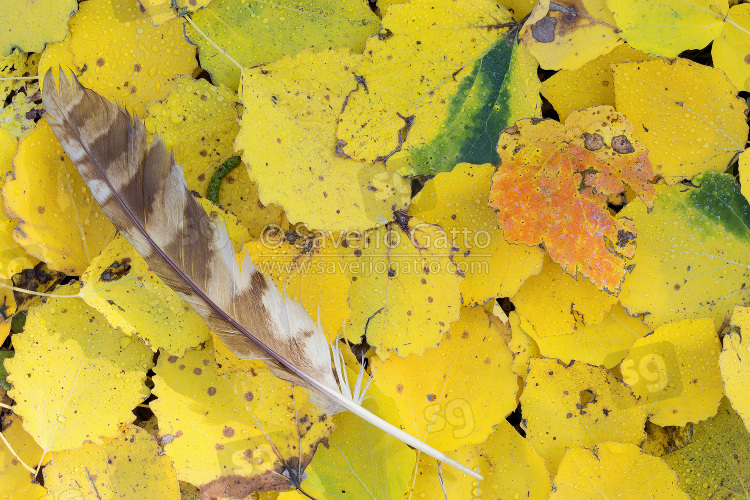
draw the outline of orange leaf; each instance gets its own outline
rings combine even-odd
[[[607,209],[607,196],[623,192],[628,185],[650,206],[654,205],[655,191],[651,183],[653,172],[644,147],[632,138],[632,124],[622,115],[609,106],[600,106],[570,113],[565,126],[552,120],[523,119],[501,133],[498,147],[501,163],[494,175],[489,204],[497,211],[498,224],[509,242],[533,245],[544,243],[552,259],[573,276],[580,272],[599,288],[617,295],[625,273],[625,259],[634,255],[635,224],[627,219],[615,219]]]

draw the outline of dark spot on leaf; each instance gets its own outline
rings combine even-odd
[[[193,372],[196,375],[200,375],[202,374],[202,370],[199,368],[195,368],[194,367]]]
[[[134,70],[134,72],[140,72],[142,68],[140,64],[138,63],[136,63],[133,68]]]
[[[625,154],[634,152],[635,150],[626,136],[622,135],[613,137],[611,147],[617,152],[621,154]]]
[[[100,281],[109,282],[116,281],[128,274],[131,268],[130,264],[131,260],[130,258],[125,258],[120,261],[116,261],[111,264],[104,270],[100,276]]]
[[[101,57],[96,60],[96,65],[100,67],[104,65],[105,64],[105,60]]]
[[[434,394],[427,394],[427,400],[431,402],[435,400],[436,399],[436,395]]]
[[[602,136],[598,134],[594,133],[595,134],[584,133],[583,135],[585,148],[590,151],[596,151],[604,146],[604,141]]]
[[[404,387],[401,383],[397,384],[396,389],[398,394],[402,394]]]
[[[546,16],[531,26],[532,37],[537,41],[541,43],[552,43],[555,39],[555,28],[558,21],[553,17]]]
[[[222,432],[222,433],[225,437],[230,438],[234,436],[235,432],[233,428],[228,426],[225,426]]]
[[[173,363],[175,363],[177,361],[178,357],[174,355],[172,355],[168,357],[168,362]]]
[[[252,401],[254,398],[254,394],[251,392],[249,391],[244,394],[244,399],[247,401]]]
[[[207,394],[210,396],[212,396],[216,394],[216,388],[214,387],[209,387],[207,390]]]

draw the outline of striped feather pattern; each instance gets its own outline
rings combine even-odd
[[[188,189],[181,169],[157,135],[149,149],[147,133],[141,120],[133,120],[125,110],[84,87],[74,78],[72,82],[61,71],[58,90],[50,71],[45,76],[43,98],[49,123],[65,151],[74,163],[109,219],[147,262],[153,271],[196,310],[229,348],[241,359],[263,359],[277,376],[294,383],[316,389],[309,383],[311,378],[338,392],[331,365],[330,352],[325,335],[300,304],[281,294],[273,282],[262,275],[248,257],[239,265],[225,227],[213,223]]]

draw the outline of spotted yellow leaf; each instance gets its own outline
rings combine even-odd
[[[518,119],[540,115],[539,82],[536,72],[537,63],[523,46],[515,42],[515,22],[506,9],[493,0],[413,0],[408,3],[390,7],[378,35],[369,38],[362,61],[353,69],[358,78],[356,88],[349,96],[339,121],[337,150],[341,154],[369,162],[384,160],[389,169],[404,175],[432,174],[451,170],[459,161],[478,164],[499,162],[495,147],[499,133]]]
[[[745,148],[748,132],[746,120],[747,103],[737,96],[738,91],[722,71],[682,59],[673,60],[657,59],[649,61],[613,64],[616,107],[634,124],[633,137],[646,146],[655,172],[671,184],[709,170],[725,171],[734,156]]]
[[[544,69],[557,70],[576,70],[586,63],[609,52],[622,43],[614,18],[603,0],[540,0],[531,12],[520,34],[520,39]]]
[[[750,307],[736,306],[733,312],[731,320],[732,330],[723,337],[723,349],[719,358],[719,362],[726,395],[735,411],[739,414],[748,430],[750,431],[750,401],[747,397],[747,389],[750,385]]]
[[[645,427],[647,438],[641,448],[647,453],[654,456],[661,457],[668,453],[675,451],[691,443],[693,436],[693,425],[689,424],[684,427],[669,426],[661,427],[648,421]]]
[[[329,50],[316,54],[309,50],[260,67],[244,71],[241,98],[244,108],[240,130],[234,148],[243,151],[243,158],[252,180],[257,183],[261,202],[267,205],[273,203],[283,206],[290,223],[302,222],[315,229],[338,231],[362,230],[374,227],[391,218],[393,209],[406,209],[410,196],[409,184],[397,175],[386,171],[382,164],[369,165],[334,154],[336,121],[349,91],[357,84],[351,69],[362,57],[342,49],[337,51]]]
[[[498,332],[499,327],[488,320],[488,315],[480,308],[462,307],[460,320],[453,323],[437,349],[428,349],[421,356],[411,355],[404,359],[392,356],[384,362],[374,360],[375,384],[387,395],[394,399],[404,422],[406,431],[435,447],[445,451],[453,450],[464,444],[484,442],[494,426],[516,408],[517,377],[510,369],[512,354]]]
[[[9,394],[15,401],[14,411],[25,419],[23,425],[45,452],[56,451],[79,447],[86,441],[101,443],[103,438],[116,436],[119,425],[132,422],[136,417],[131,410],[148,396],[149,392],[145,385],[146,372],[152,367],[152,353],[136,338],[127,336],[107,323],[106,319],[79,298],[61,296],[74,294],[79,285],[70,284],[55,291],[60,297],[51,299],[30,311],[23,333],[14,335],[15,356],[5,361],[5,366],[9,373],[8,380],[13,386]]]
[[[512,297],[528,277],[541,271],[544,252],[541,248],[508,243],[497,226],[495,212],[487,205],[486,198],[490,188],[495,167],[489,164],[475,165],[461,163],[450,172],[440,173],[426,183],[421,191],[412,201],[409,213],[427,222],[440,225],[458,247],[454,260],[466,278],[461,284],[461,292],[464,304],[471,306],[484,303],[497,297]]]
[[[344,330],[347,339],[358,344],[365,338],[380,358],[387,359],[392,349],[398,356],[405,357],[411,354],[421,355],[425,349],[436,346],[453,321],[458,321],[461,301],[460,286],[463,278],[454,261],[455,247],[440,226],[429,224],[401,212],[395,212],[396,220],[376,230],[368,232],[358,238],[350,238],[347,247],[342,249],[346,268],[352,279],[349,298],[352,315]]]
[[[152,134],[158,134],[168,147],[173,148],[176,162],[182,167],[188,187],[203,196],[207,195],[207,188],[215,172],[233,153],[233,142],[239,131],[237,94],[223,86],[215,86],[204,80],[195,80],[186,76],[177,76],[177,87],[162,101],[146,103],[146,129]],[[274,205],[264,206],[258,199],[258,188],[250,179],[244,165],[239,165],[222,181],[218,200],[219,204],[235,214],[244,225],[248,227],[252,236],[257,237],[268,224],[277,225],[281,223],[281,209]]]
[[[512,311],[509,315],[509,323],[512,332],[512,336],[508,345],[514,355],[513,361],[510,368],[522,379],[526,379],[529,361],[532,357],[542,357],[536,342],[521,326],[521,319],[516,311]]]
[[[683,426],[690,422],[698,422],[714,416],[724,393],[719,366],[719,354],[721,347],[714,326],[713,319],[686,320],[665,324],[657,328],[652,334],[635,341],[620,366],[623,379],[632,389],[649,411],[649,421],[661,426]]]
[[[633,267],[623,287],[624,293],[621,302],[631,315],[642,315],[651,329],[676,320],[713,317],[717,329],[736,304],[743,304],[750,301],[750,291],[746,285],[750,274],[750,205],[732,176],[709,171],[693,179],[692,186],[678,185],[662,189],[650,214],[640,200],[631,201],[618,215],[632,219],[638,228],[638,247],[630,263]]]
[[[467,475],[458,473],[450,468],[440,467],[438,461],[421,454],[413,489],[412,498],[447,498],[472,498],[479,497],[539,500],[547,500],[551,487],[551,481],[544,462],[523,437],[507,421],[500,421],[484,443],[464,445],[450,455],[483,475],[484,479],[478,482]]]
[[[214,0],[205,8],[194,13],[191,17],[203,34],[188,25],[186,31],[191,42],[198,45],[201,67],[210,73],[214,83],[220,83],[237,90],[240,80],[240,71],[226,56],[217,50],[211,42],[221,47],[224,52],[244,67],[251,67],[295,54],[303,49],[311,47],[315,51],[347,47],[356,53],[361,53],[365,46],[365,40],[377,31],[378,20],[364,0],[317,0],[304,2],[299,0],[278,0],[271,2],[256,0]],[[179,0],[177,5],[190,3],[185,0]]]
[[[62,41],[67,34],[70,17],[78,10],[77,0],[48,0],[44,1],[28,0],[10,0],[5,2],[0,10],[0,56],[8,56],[15,48],[21,52],[42,52],[46,43]]]
[[[613,74],[611,64],[616,63],[650,60],[652,57],[625,44],[621,44],[608,53],[600,56],[575,70],[561,70],[543,82],[541,92],[551,103],[561,119],[565,119],[572,111],[589,107],[603,105],[615,106],[615,98]]]
[[[607,0],[607,5],[613,14],[622,37],[634,48],[655,56],[675,57],[687,49],[699,49],[705,47],[721,33],[728,10],[728,0],[670,0],[655,2],[651,0]]]
[[[19,461],[4,443],[0,443],[0,496],[3,500],[40,500],[45,498],[46,490],[39,484],[35,484],[33,476]],[[42,460],[43,451],[30,435],[23,429],[21,420],[16,414],[10,414],[4,417],[2,434],[17,456],[29,467],[36,468]]]
[[[144,102],[163,99],[171,89],[175,87],[174,76],[180,74],[193,75],[196,71],[195,47],[185,40],[182,21],[177,18],[155,28],[148,16],[141,14],[139,0],[91,0],[81,4],[80,10],[71,18],[68,51],[73,54],[72,62],[77,72],[81,72],[80,82],[108,99],[120,102],[140,117],[145,114]],[[71,61],[63,49],[58,55],[62,56],[61,62]],[[57,72],[55,61],[44,61],[52,66],[53,72]]]
[[[690,496],[680,489],[677,476],[661,458],[650,456],[635,445],[630,443],[605,442],[599,444],[592,449],[578,447],[567,449],[554,480],[554,485],[550,500],[594,500],[622,496],[625,491],[629,498],[644,498],[671,500],[690,500]]]
[[[747,149],[739,154],[738,163],[738,168],[739,178],[741,185],[741,193],[746,199],[750,200],[750,149]]]
[[[139,0],[140,3],[154,26],[158,26],[177,17],[177,12],[172,8],[173,0]],[[193,0],[194,3],[197,0]]]
[[[545,459],[547,470],[554,474],[567,448],[582,446],[590,448],[600,443],[611,441],[640,445],[645,438],[644,426],[648,412],[627,385],[605,369],[578,362],[566,365],[558,360],[542,358],[532,358],[529,363],[529,370],[521,400],[527,439],[536,452]]]
[[[38,65],[41,55],[33,53],[28,53],[16,51],[5,57],[0,57],[0,91],[0,99],[4,101],[9,97],[12,92],[17,92],[29,84],[31,81],[26,79],[36,76]],[[13,77],[21,77],[18,79],[13,79]]]
[[[732,408],[728,400],[723,399],[717,414],[713,419],[693,425],[692,442],[676,451],[665,455],[664,459],[678,475],[681,489],[690,495],[693,500],[707,500],[720,498],[747,499],[750,488],[750,436],[740,417]]]
[[[199,487],[203,497],[226,497],[243,498],[255,490],[286,490],[302,481],[302,473],[312,458],[319,444],[327,439],[333,429],[332,421],[311,402],[307,390],[290,384],[272,375],[261,361],[256,360],[249,370],[220,375],[217,371],[211,342],[207,342],[206,348],[187,351],[183,357],[161,355],[155,370],[153,393],[159,398],[149,404],[158,419],[161,439],[168,456],[172,458],[179,478]]]
[[[102,445],[86,443],[80,448],[55,452],[51,464],[44,469],[45,486],[52,495],[63,497],[73,490],[83,498],[155,498],[167,500],[177,500],[181,498],[176,473],[171,460],[161,449],[147,431],[131,424],[123,427],[120,431],[119,435],[104,439]]]
[[[115,231],[114,226],[109,222],[71,161],[63,151],[46,120],[42,119],[31,134],[20,142],[14,161],[14,170],[7,178],[2,190],[5,212],[11,219],[19,219],[12,238],[30,255],[46,262],[51,269],[59,270],[70,275],[81,275],[94,258],[113,238]]]

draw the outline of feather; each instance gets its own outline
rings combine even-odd
[[[63,148],[74,163],[108,218],[146,261],[152,270],[193,308],[219,336],[229,349],[241,359],[262,359],[275,375],[294,384],[307,387],[328,412],[349,410],[396,438],[438,460],[481,480],[477,473],[376,416],[361,406],[358,387],[352,396],[344,379],[337,380],[331,365],[331,351],[319,323],[314,321],[301,305],[280,292],[272,281],[260,274],[248,256],[239,264],[224,225],[213,223],[188,189],[182,171],[161,139],[157,135],[149,148],[147,133],[142,122],[120,107],[81,85],[74,76],[71,82],[60,69],[59,90],[50,70],[44,78],[43,99],[49,124]]]

